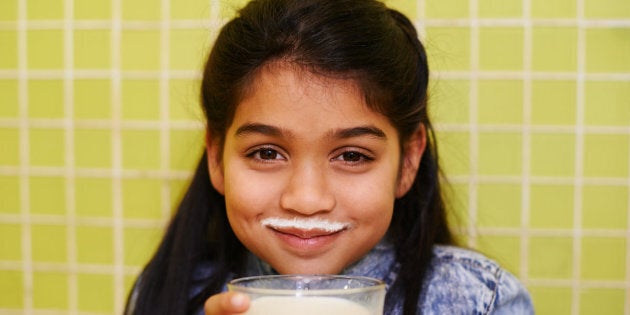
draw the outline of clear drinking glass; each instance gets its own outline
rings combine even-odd
[[[251,315],[291,315],[295,314],[308,315],[383,315],[385,292],[385,285],[381,280],[365,277],[330,275],[273,275],[271,276],[258,276],[235,279],[228,283],[228,290],[247,294],[251,300],[250,308],[246,314]]]

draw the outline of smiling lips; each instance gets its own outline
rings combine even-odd
[[[322,237],[331,236],[349,228],[352,224],[319,219],[303,219],[299,218],[287,219],[270,217],[261,221],[262,225],[286,236],[295,237],[305,240],[311,240]]]

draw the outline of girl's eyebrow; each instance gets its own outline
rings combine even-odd
[[[383,140],[387,139],[385,132],[381,129],[374,126],[368,125],[366,126],[361,126],[348,128],[344,128],[333,130],[326,135],[327,138],[334,139],[345,139],[368,136]],[[293,133],[287,130],[274,126],[258,123],[246,123],[238,128],[235,133],[236,136],[244,136],[248,134],[260,134],[275,137],[286,137],[290,138],[293,137]]]
[[[248,134],[260,134],[277,137],[279,136],[286,135],[290,137],[291,133],[280,128],[273,126],[264,124],[256,123],[246,123],[238,128],[235,133],[236,136],[244,136]]]
[[[387,138],[386,134],[381,129],[374,126],[360,126],[356,127],[334,130],[336,131],[331,132],[330,138],[345,139],[364,136],[369,136],[374,137],[378,139],[386,140]]]

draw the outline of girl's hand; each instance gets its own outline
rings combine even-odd
[[[207,299],[204,305],[204,311],[206,315],[220,315],[239,314],[245,312],[249,307],[250,301],[248,296],[244,294],[235,292],[226,292],[214,295]]]

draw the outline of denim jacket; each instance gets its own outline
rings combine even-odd
[[[421,314],[428,315],[457,314],[491,314],[495,315],[510,314],[534,314],[533,306],[527,290],[514,276],[502,268],[495,262],[476,252],[452,246],[434,246],[433,257],[423,284],[422,296],[419,298],[418,309]],[[393,246],[386,242],[381,242],[364,257],[341,272],[341,274],[367,276],[383,280],[388,290],[397,278],[399,265],[396,261]],[[271,267],[250,253],[248,257],[246,276],[277,274]],[[194,273],[195,286],[191,288],[190,295],[194,296],[202,290],[203,283],[214,270],[210,262],[197,268]],[[402,299],[388,298],[384,310],[384,315],[402,315]],[[129,314],[133,313],[137,286],[131,297]],[[204,311],[200,309],[194,314],[203,315]]]
[[[489,259],[477,253],[454,247],[445,247],[439,246],[434,249],[434,255],[429,274],[424,284],[424,295],[419,306],[424,314],[534,314],[533,306],[529,295],[524,286],[511,274]],[[396,311],[390,314],[401,314]]]
[[[529,294],[523,285],[511,274],[502,268],[495,262],[476,252],[453,246],[435,246],[433,252],[433,258],[423,284],[423,296],[419,299],[418,308],[421,314],[428,315],[457,314],[535,314]],[[388,290],[396,279],[399,265],[396,261],[393,245],[382,241],[363,258],[340,273],[347,275],[358,275],[371,277],[383,280]],[[248,259],[247,276],[270,274],[276,273],[269,265],[263,262],[251,253]],[[387,299],[384,315],[402,315],[402,299]],[[197,270],[195,277],[205,278],[212,268],[206,266]],[[199,293],[200,288],[192,288],[191,294]],[[204,310],[200,310],[197,314],[202,315]]]

